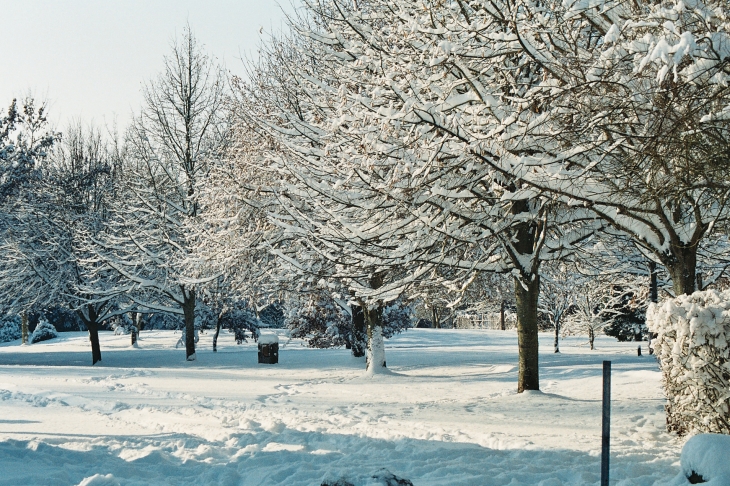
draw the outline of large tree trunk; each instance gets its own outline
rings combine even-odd
[[[217,319],[216,329],[215,333],[213,337],[213,352],[217,352],[217,341],[221,327],[221,318],[219,315]]]
[[[519,360],[518,393],[528,390],[539,390],[538,347],[538,305],[540,282],[538,271],[539,267],[539,256],[534,254],[540,250],[535,248],[539,225],[534,222],[523,222],[516,225],[514,249],[518,254],[512,263],[520,270],[520,275],[515,277],[515,296],[516,300]],[[529,200],[520,200],[514,202],[511,208],[512,214],[517,215],[530,212]],[[523,262],[528,258],[533,261],[531,268],[525,268]]]
[[[91,346],[92,352],[92,365],[96,364],[97,362],[101,361],[101,357],[99,337],[98,330],[98,323],[89,321],[87,324]]]
[[[365,316],[362,306],[356,305],[352,305],[351,308],[352,313],[353,333],[351,345],[352,353],[354,357],[361,357],[365,356],[367,347],[368,335],[366,331]]]
[[[92,305],[87,305],[87,309],[88,317],[80,310],[76,310],[77,314],[85,324],[88,330],[92,353],[92,366],[98,362],[102,360],[101,355],[98,331],[99,330],[98,315],[97,309]]]
[[[672,279],[673,289],[676,296],[693,293],[695,290],[696,279],[697,249],[693,246],[684,246],[678,247],[674,246],[671,248],[672,252],[672,256],[666,260],[665,265]]]
[[[28,320],[27,313],[23,312],[21,315],[21,336],[23,345],[27,345],[29,337]]]
[[[559,346],[559,337],[560,323],[560,319],[556,319],[555,325],[554,344],[554,353],[560,353]]]
[[[518,393],[528,390],[539,390],[538,349],[538,309],[539,287],[539,275],[534,275],[532,281],[523,285],[519,278],[515,278],[515,293],[517,313],[517,324],[519,356]]]
[[[386,368],[384,341],[382,330],[382,314],[383,310],[382,306],[376,304],[372,307],[366,307],[364,311],[367,328],[368,344],[367,367],[367,371],[371,374],[380,372]]]
[[[658,301],[658,285],[657,266],[654,261],[649,261],[648,265],[650,278],[650,285],[649,294],[650,302],[657,303]]]
[[[194,316],[196,301],[195,289],[187,290],[183,289],[183,293],[184,301],[182,306],[183,308],[185,327],[185,336],[186,358],[187,361],[193,361],[196,359],[195,344],[195,330],[194,326],[195,320],[195,314]]]

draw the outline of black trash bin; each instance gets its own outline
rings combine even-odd
[[[278,336],[271,334],[266,335],[260,335],[258,342],[258,362],[264,364],[277,364],[279,351]]]

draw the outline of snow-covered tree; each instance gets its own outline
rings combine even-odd
[[[601,333],[631,306],[631,297],[641,295],[642,285],[645,289],[645,281],[616,273],[606,272],[599,275],[579,275],[580,268],[575,275],[576,282],[573,287],[573,305],[564,327],[564,334],[574,334],[587,335],[590,349],[594,349],[595,334]],[[638,305],[645,305],[645,299],[640,299],[634,302]]]
[[[99,130],[93,128],[85,129],[77,124],[69,127],[63,140],[48,152],[44,164],[37,166],[32,184],[5,205],[3,238],[0,248],[6,264],[0,268],[0,297],[13,309],[23,315],[33,309],[61,306],[74,310],[89,330],[93,364],[101,359],[97,328],[116,306],[108,297],[97,301],[95,295],[88,290],[89,283],[98,279],[97,266],[88,259],[93,255],[87,241],[102,230],[118,178],[119,156],[113,145],[105,141]]]
[[[575,305],[576,297],[576,285],[578,278],[575,269],[564,262],[559,262],[550,266],[542,275],[542,286],[540,294],[539,307],[543,315],[547,316],[554,330],[554,352],[559,354],[559,341],[561,326],[568,312]]]
[[[210,279],[194,257],[194,249],[199,245],[200,209],[198,188],[208,174],[211,161],[221,156],[227,143],[227,127],[223,107],[225,84],[222,72],[187,27],[180,41],[173,44],[170,55],[165,57],[163,74],[143,87],[144,107],[128,131],[126,143],[128,154],[123,198],[114,209],[104,237],[97,240],[99,261],[103,261],[105,270],[114,271],[121,277],[122,283],[107,291],[107,295],[124,294],[141,309],[173,313],[184,316],[186,339],[186,360],[195,360],[195,314],[198,286]]]
[[[18,197],[30,182],[38,178],[40,165],[47,155],[48,149],[52,146],[58,135],[48,130],[45,103],[38,107],[34,99],[27,98],[23,101],[22,106],[18,106],[17,100],[13,100],[9,107],[6,115],[0,117],[0,205],[7,203],[9,198]]]
[[[539,388],[537,357],[537,309],[540,261],[559,254],[581,236],[578,222],[587,215],[575,207],[568,216],[555,212],[551,201],[525,186],[520,177],[507,174],[485,160],[541,152],[544,146],[533,138],[506,137],[502,132],[515,121],[509,117],[523,106],[514,88],[540,83],[539,65],[521,55],[507,18],[497,9],[473,9],[458,2],[360,2],[321,1],[307,2],[307,18],[295,25],[294,55],[281,55],[286,49],[273,49],[282,68],[277,86],[290,86],[285,104],[269,97],[255,117],[261,129],[279,141],[279,157],[271,156],[288,176],[289,216],[320,255],[337,254],[337,271],[354,273],[371,264],[367,279],[348,281],[359,296],[375,301],[386,294],[388,299],[415,286],[424,278],[439,279],[458,292],[480,271],[514,271],[520,345],[520,390]],[[388,276],[381,286],[368,285],[376,275]]]

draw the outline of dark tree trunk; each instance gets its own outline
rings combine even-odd
[[[196,359],[195,348],[195,330],[194,326],[195,318],[194,311],[195,313],[196,298],[194,288],[186,291],[183,287],[183,293],[184,301],[182,306],[183,308],[185,327],[185,336],[186,360],[193,361]]]
[[[524,286],[520,280],[515,277],[515,291],[517,314],[517,324],[519,356],[518,393],[528,390],[539,390],[538,349],[538,309],[539,287],[539,276],[535,274],[533,280]]]
[[[131,329],[130,330],[131,340],[131,344],[133,347],[137,347],[138,333],[137,327],[133,325]]]
[[[506,330],[505,311],[506,303],[503,299],[501,302],[500,313],[500,328],[502,331]]]
[[[436,306],[432,306],[432,313],[433,327],[436,328],[441,328],[440,316],[439,315],[438,310]]]
[[[689,295],[695,291],[697,258],[696,253],[696,247],[690,246],[683,246],[681,247],[672,247],[672,255],[665,264],[666,267],[671,277],[675,295],[678,296],[685,294]]]
[[[554,346],[554,353],[560,353],[559,348],[559,337],[560,323],[560,319],[556,319],[555,325]]]
[[[650,284],[650,290],[649,294],[650,302],[654,303],[658,303],[658,285],[657,268],[657,264],[653,261],[649,261],[648,268],[649,268]],[[649,332],[648,335],[648,351],[651,356],[654,352],[652,345],[652,340],[656,337],[655,333]]]
[[[534,253],[540,250],[535,248],[539,225],[534,222],[523,222],[516,225],[514,249],[518,254],[513,263],[520,270],[520,275],[515,277],[515,298],[516,302],[519,358],[518,393],[528,390],[539,390],[538,346],[538,304],[540,283],[539,272],[539,261],[535,260],[531,268],[524,268],[522,262],[529,257],[539,258]],[[512,214],[516,215],[530,212],[529,200],[520,200],[514,202],[511,209]]]
[[[27,344],[28,344],[29,335],[28,324],[28,319],[27,314],[28,313],[24,312],[21,315],[21,332],[22,344],[26,345]]]
[[[221,327],[221,320],[220,315],[217,319],[216,329],[215,333],[213,337],[213,351],[217,353],[217,341]]]
[[[366,355],[367,341],[367,335],[365,323],[365,315],[361,306],[357,305],[351,306],[352,315],[353,331],[351,347],[353,356],[356,357],[362,357]]]
[[[650,288],[649,297],[651,302],[656,303],[658,302],[658,287],[657,266],[654,261],[649,261],[648,265],[650,278]]]
[[[92,353],[92,366],[98,362],[102,360],[101,355],[98,331],[99,326],[98,319],[98,309],[93,305],[87,305],[86,308],[88,314],[88,318],[80,309],[76,311],[77,314],[88,329]]]
[[[86,325],[88,329],[92,352],[92,365],[96,364],[97,362],[101,361],[101,356],[99,339],[98,330],[98,323],[89,321]]]

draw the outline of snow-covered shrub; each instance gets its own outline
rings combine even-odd
[[[400,299],[389,303],[383,310],[383,337],[387,339],[411,327],[414,313],[412,306]]]
[[[667,301],[660,305],[650,305],[647,314],[647,324],[650,331],[659,334],[653,345],[663,373],[663,385],[668,401],[666,406],[668,430],[683,434],[695,431],[702,432],[730,434],[730,322],[730,291],[719,292],[714,290],[708,290],[678,297]]]
[[[216,322],[216,315],[212,308],[203,302],[197,302],[195,309],[195,313],[194,328],[197,330],[204,330],[212,328],[215,328]]]
[[[290,305],[285,320],[285,325],[291,332],[291,337],[305,340],[310,348],[327,348],[345,345],[351,332],[352,320],[350,313],[330,297],[321,295],[316,295],[308,300],[303,306]]]
[[[21,339],[21,317],[17,315],[10,315],[0,318],[0,342],[8,342]]]
[[[119,315],[121,316],[116,316],[109,321],[109,327],[113,330],[115,335],[125,335],[130,333],[135,326],[130,317],[126,314]]]
[[[53,339],[58,337],[58,333],[54,326],[48,322],[45,318],[41,318],[38,323],[29,340],[31,344],[47,340]]]
[[[260,324],[253,309],[247,306],[245,302],[238,302],[237,304],[225,310],[220,317],[220,322],[221,328],[226,329],[235,336],[236,343],[239,344],[246,342],[249,337],[256,338]],[[247,336],[247,331],[251,336]]]
[[[182,316],[180,315],[162,312],[158,312],[151,315],[148,320],[147,329],[153,330],[176,330],[184,328],[184,321]]]
[[[285,327],[285,315],[283,305],[279,302],[275,302],[266,306],[259,314],[262,327],[275,328],[280,328]]]
[[[58,332],[79,331],[87,330],[82,321],[76,313],[76,312],[65,307],[56,306],[50,308],[44,309],[43,316],[55,327]]]

